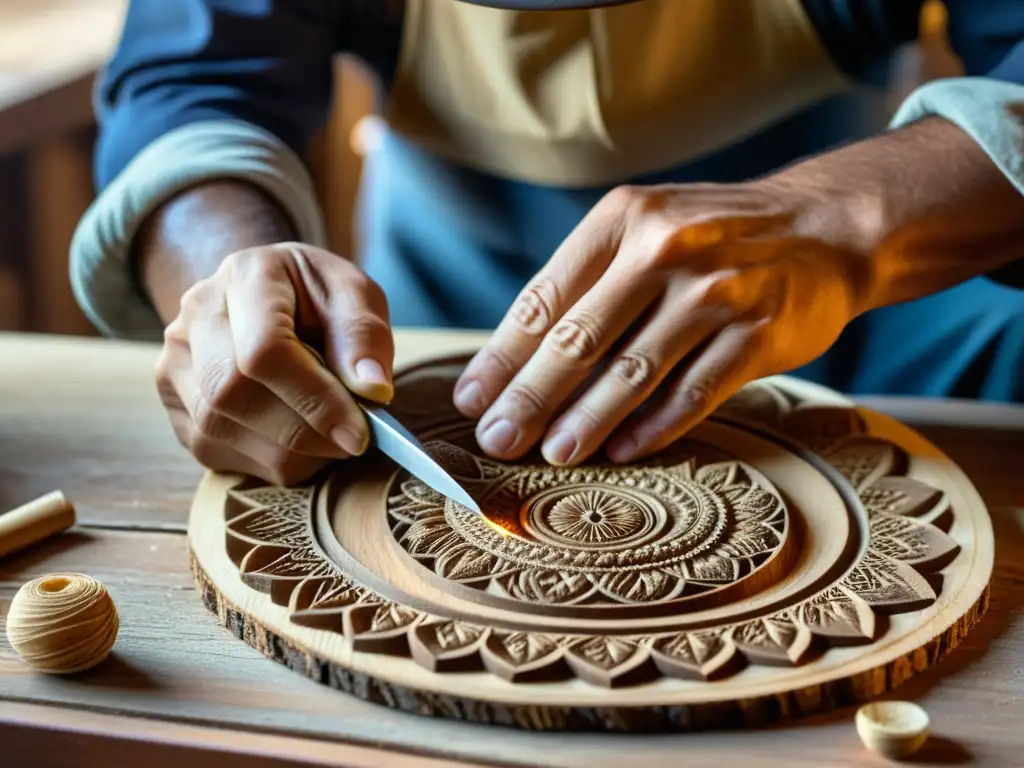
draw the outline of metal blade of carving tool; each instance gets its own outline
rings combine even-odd
[[[420,442],[399,422],[383,408],[360,402],[360,406],[366,415],[373,434],[373,442],[379,449],[408,471],[415,477],[439,493],[481,515],[481,509],[464,488],[441,467],[427,452]]]
[[[357,403],[366,415],[372,436],[372,443],[384,453],[414,476],[439,493],[481,515],[482,511],[467,491],[436,462],[417,439],[383,407],[371,403],[353,395]],[[300,342],[321,366],[329,369],[321,353],[308,343]]]

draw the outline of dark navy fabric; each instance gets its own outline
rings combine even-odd
[[[378,0],[173,0],[131,0],[122,39],[99,88],[101,131],[96,156],[96,182],[102,190],[145,145],[171,129],[199,119],[242,119],[273,132],[299,153],[326,120],[331,90],[331,57],[342,50],[363,58],[387,87],[394,74],[401,38],[401,3]],[[517,182],[466,169],[436,157],[392,133],[367,161],[360,214],[366,271],[386,289],[394,324],[493,328],[523,286],[607,188],[565,189]],[[844,391],[933,394],[1024,401],[1024,291],[996,284],[996,278],[1024,288],[1024,270],[1021,263],[922,300],[877,310],[855,321],[829,353],[797,373]],[[681,167],[622,183],[733,181],[755,177],[796,159],[881,130],[885,119],[870,96],[855,94],[834,98],[792,116],[738,144]],[[836,64],[866,84],[883,85],[891,54],[915,36],[922,0],[802,0],[806,10]],[[947,0],[952,44],[970,74],[985,74],[1024,84],[1024,0]]]

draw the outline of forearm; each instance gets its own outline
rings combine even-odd
[[[995,269],[1024,256],[1024,196],[967,133],[943,118],[933,117],[811,159],[780,172],[774,182],[803,188],[821,201],[825,221],[860,254],[864,263],[860,311],[929,295]]]
[[[178,314],[181,296],[194,284],[214,274],[228,254],[248,248],[297,239],[297,234],[281,207],[258,187],[241,181],[226,180],[208,182],[179,194],[158,208],[144,223],[134,243],[133,267],[140,285],[165,325]]]

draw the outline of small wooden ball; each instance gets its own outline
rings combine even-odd
[[[70,674],[93,668],[107,657],[114,644],[119,628],[119,620],[116,608],[104,585],[89,576],[75,573],[58,573],[41,577],[24,584],[14,597],[7,616],[7,635],[11,644],[26,664],[40,671],[53,674]]]
[[[895,759],[907,757],[918,751],[928,738],[931,720],[923,708],[910,702],[900,701],[869,703],[858,710],[856,716],[856,729],[863,743],[870,749],[888,758]]]

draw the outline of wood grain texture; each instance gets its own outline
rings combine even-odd
[[[3,728],[5,753],[16,756],[20,765],[42,768],[68,765],[68,755],[73,754],[74,768],[108,768],[119,765],[135,766],[143,754],[147,768],[177,768],[185,763],[191,768],[297,768],[314,765],[330,768],[438,768],[455,765],[471,768],[479,763],[397,753],[391,749],[368,746],[339,745],[328,742],[250,733],[241,740],[233,731],[134,717],[83,712],[65,720],[54,717],[54,710],[41,705],[15,704],[0,701],[0,724]]]
[[[157,348],[103,341],[0,335],[0,495],[8,508],[74,480],[69,496],[87,516],[69,533],[0,562],[0,617],[19,586],[30,578],[58,570],[87,572],[106,583],[120,610],[123,625],[110,659],[74,680],[56,681],[30,673],[0,637],[0,728],[43,755],[49,743],[104,750],[108,739],[124,746],[122,764],[180,765],[203,751],[192,740],[166,744],[145,723],[215,732],[227,765],[249,765],[250,754],[291,756],[319,766],[343,763],[334,752],[355,743],[393,751],[475,759],[483,764],[652,768],[684,762],[689,766],[871,766],[888,764],[864,750],[854,728],[852,708],[782,728],[679,735],[554,734],[524,732],[407,715],[337,693],[268,660],[218,626],[193,589],[185,538],[177,532],[139,532],[138,527],[156,524],[184,529],[189,503],[201,470],[178,448],[150,384]],[[1024,677],[1020,673],[1024,637],[1024,407],[895,398],[868,404],[912,425],[954,459],[977,486],[990,511],[995,532],[996,554],[989,612],[951,656],[903,685],[898,695],[927,708],[934,734],[914,760],[925,765],[1007,766],[1017,764],[1024,745]],[[411,359],[410,349],[427,346],[429,355],[468,350],[476,343],[465,335],[433,336],[433,347],[416,334],[399,333],[399,348]],[[24,702],[34,705],[29,720],[11,713]],[[77,732],[73,738],[54,735],[58,728]],[[143,726],[139,742],[128,731]],[[95,529],[95,524],[128,530]]]
[[[3,361],[0,379],[0,510],[13,508],[60,487],[77,510],[80,524],[156,530],[185,531],[189,507],[203,470],[176,440],[156,391],[154,371],[159,349],[158,345],[112,342],[105,339],[71,339],[61,336],[0,333],[0,353]],[[467,351],[481,342],[482,335],[469,333],[402,332],[397,341],[397,360],[415,360],[439,350]]]
[[[555,469],[531,457],[509,466],[482,457],[471,427],[448,403],[464,360],[448,359],[399,370],[391,410],[481,505],[483,517],[469,516],[408,474],[367,461],[344,464],[326,478],[299,488],[262,487],[211,473],[199,489],[188,529],[195,573],[205,603],[234,634],[287,667],[351,694],[405,711],[529,729],[683,731],[762,725],[871,700],[943,658],[980,619],[987,607],[993,541],[988,515],[969,482],[939,452],[908,430],[835,395],[788,380],[750,385],[683,441],[644,465]],[[560,523],[603,518],[601,501],[621,503],[618,539],[591,543],[592,522],[570,542]],[[799,546],[786,532],[799,531]]]

